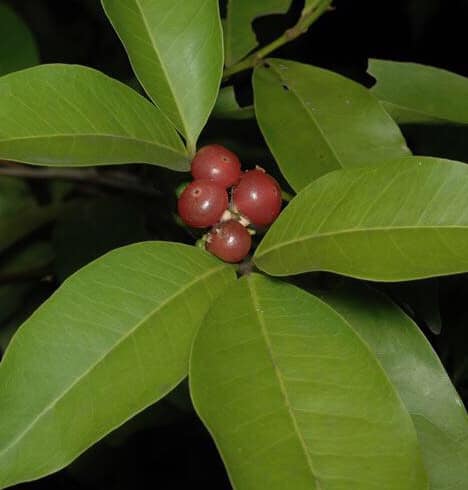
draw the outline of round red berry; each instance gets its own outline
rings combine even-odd
[[[249,233],[246,228],[236,221],[230,220],[216,225],[210,232],[207,240],[206,249],[211,253],[226,262],[235,263],[242,261],[248,254],[250,250],[252,241]]]
[[[218,222],[224,212],[228,207],[228,196],[227,192],[223,187],[216,183],[208,180],[195,180],[187,186],[180,196],[178,203],[178,212],[182,220],[189,226],[196,228],[203,228],[211,226]]]
[[[254,169],[243,174],[237,187],[234,188],[233,195],[233,204],[238,211],[255,225],[260,226],[265,226],[271,224],[276,218],[280,212],[282,199],[280,186],[274,178],[259,169]]]
[[[233,186],[238,182],[241,175],[241,164],[237,156],[226,148],[220,145],[213,144],[201,148],[196,154],[191,164],[191,171],[194,179],[207,179],[216,182],[226,188]]]

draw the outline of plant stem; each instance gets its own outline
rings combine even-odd
[[[23,271],[13,274],[8,274],[0,275],[0,285],[2,285],[20,282],[26,282],[34,280],[42,280],[53,275],[53,271],[51,267],[43,267],[41,268],[33,269],[29,271]]]
[[[249,69],[254,67],[262,61],[268,55],[280,47],[294,40],[306,32],[312,24],[322,16],[325,12],[329,10],[333,0],[319,0],[317,4],[304,8],[298,21],[293,27],[287,30],[278,38],[269,44],[251,54],[251,55],[230,67],[226,68],[223,75],[223,81],[235,74]]]
[[[77,169],[63,168],[57,168],[36,169],[16,164],[9,164],[5,165],[3,161],[0,167],[0,175],[36,179],[51,179],[68,180],[82,182],[88,182],[94,184],[118,189],[131,191],[149,197],[154,197],[161,194],[151,186],[142,184],[133,175],[120,171],[107,172],[100,173],[94,168]]]
[[[286,202],[290,202],[294,197],[295,196],[291,194],[283,190],[282,189],[281,194],[282,200]]]
[[[242,262],[238,265],[238,273],[240,277],[248,275],[247,276],[251,274],[256,270],[257,270],[253,262],[251,257],[248,257],[247,259]]]
[[[197,152],[196,141],[188,140],[187,139],[186,147],[189,155],[191,159],[195,156],[196,152]]]

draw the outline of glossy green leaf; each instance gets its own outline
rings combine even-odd
[[[39,55],[36,43],[30,31],[27,26],[19,16],[6,4],[0,2],[0,76],[25,68],[35,65],[39,63]]]
[[[5,286],[0,286],[0,299],[1,307],[3,307],[3,299],[1,291],[10,288],[10,295],[13,290],[18,295],[16,301],[13,295],[13,300],[17,302],[13,308],[8,304],[8,315],[4,315],[2,310],[0,316],[1,325],[0,326],[0,350],[3,355],[16,331],[41,304],[52,294],[53,290],[52,284],[44,282],[32,281],[26,282],[11,283]]]
[[[195,407],[214,437],[229,471],[233,487],[239,490],[284,490],[285,484],[293,490],[329,490],[360,489],[415,490],[428,488],[412,421],[386,375],[367,347],[341,317],[320,300],[298,288],[257,275],[243,279],[212,306],[194,342],[190,366],[190,384]]]
[[[378,165],[389,160],[408,155],[409,151],[398,127],[382,107],[378,100],[364,87],[335,73],[315,67],[285,60],[271,59],[265,64],[256,68],[254,76],[255,108],[260,127],[268,145],[290,185],[297,191],[322,175],[337,169],[358,167],[368,165]]]
[[[241,107],[237,101],[233,86],[228,86],[220,90],[217,100],[212,113],[213,117],[220,119],[232,119],[236,120],[251,119],[255,118],[254,108],[251,106]]]
[[[14,337],[0,366],[0,488],[46,475],[65,466],[91,445],[125,421],[169,392],[187,374],[189,353],[193,336],[213,299],[236,277],[233,269],[195,247],[165,242],[146,242],[116,250],[89,265],[74,275],[22,326]]]
[[[16,242],[55,218],[59,210],[58,206],[54,204],[45,206],[39,206],[26,183],[22,180],[8,177],[0,177],[0,252],[4,251]]]
[[[407,157],[381,166],[334,172],[311,184],[295,198],[272,226],[256,251],[255,261],[259,268],[273,275],[286,275],[317,270],[329,271],[360,278],[381,281],[403,281],[468,271],[468,168],[465,164],[430,158]]]
[[[226,66],[230,66],[244,57],[259,44],[252,27],[252,22],[259,17],[271,14],[281,14],[287,12],[293,0],[228,0],[227,5],[227,14],[224,23],[224,36],[225,62]]]
[[[0,120],[0,158],[29,163],[52,166],[75,166],[126,163],[151,163],[179,170],[187,170],[188,160],[182,142],[176,132],[156,107],[125,85],[93,69],[70,65],[44,65],[0,77],[0,106],[3,114]]]
[[[415,324],[394,304],[382,294],[370,289],[353,284],[352,286],[320,295],[323,300],[339,313],[374,352],[398,392],[413,420],[421,446],[424,461],[429,477],[431,490],[462,490],[468,488],[468,418],[462,402],[452,385],[441,363],[429,343]]]
[[[206,122],[216,100],[222,75],[223,59],[222,31],[217,0],[101,0],[105,10],[126,49],[135,72],[140,82],[152,99],[178,129],[188,139],[189,145],[193,149],[202,129]]]
[[[468,78],[456,74],[448,71],[424,65],[380,60],[373,59],[369,61],[369,73],[376,78],[377,82],[372,91],[383,103],[388,112],[401,124],[416,123],[442,124],[449,123],[468,124]]]

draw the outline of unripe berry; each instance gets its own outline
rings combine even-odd
[[[271,224],[276,218],[280,212],[282,199],[280,186],[275,179],[260,169],[254,169],[243,174],[238,185],[233,189],[233,203],[238,212],[250,220],[251,223],[258,226],[265,226]]]
[[[252,242],[251,237],[247,229],[238,222],[231,220],[216,225],[210,232],[207,240],[206,249],[211,253],[226,262],[235,263],[242,261],[248,254],[250,250]]]
[[[226,190],[220,185],[208,180],[195,180],[187,186],[181,195],[178,201],[178,212],[182,220],[189,226],[196,228],[203,228],[211,226],[218,222],[224,212],[228,207],[228,195]]]
[[[191,171],[194,179],[206,179],[211,180],[226,188],[233,186],[238,182],[241,175],[241,164],[237,156],[232,152],[220,145],[213,144],[201,148],[196,154],[191,164]]]

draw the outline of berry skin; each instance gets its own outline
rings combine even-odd
[[[271,224],[280,213],[282,200],[280,187],[275,179],[260,169],[254,169],[243,174],[238,185],[233,191],[233,203],[236,209],[256,226],[265,226]]]
[[[226,188],[230,187],[236,184],[241,176],[241,164],[237,156],[232,152],[220,145],[213,144],[201,148],[196,154],[191,164],[191,172],[194,179],[207,179],[215,182]]]
[[[188,226],[196,228],[203,228],[211,226],[218,222],[224,212],[228,207],[228,195],[226,190],[217,183],[207,180],[195,180],[188,185],[181,195],[178,201],[178,212],[181,218]]]
[[[235,263],[242,261],[248,254],[250,250],[252,242],[251,237],[247,229],[238,222],[231,220],[216,225],[210,232],[207,240],[206,249],[211,253],[226,262]]]

